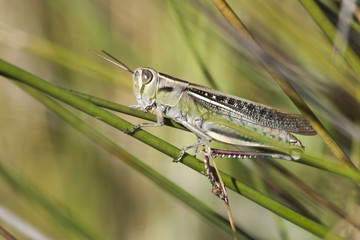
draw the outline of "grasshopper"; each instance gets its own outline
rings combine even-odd
[[[187,150],[193,148],[197,150],[198,147],[203,146],[207,155],[212,154],[231,157],[254,157],[277,158],[289,160],[298,160],[304,148],[302,144],[292,133],[304,135],[315,135],[316,133],[304,115],[292,113],[254,102],[169,76],[147,67],[138,67],[133,71],[117,59],[104,51],[112,60],[94,53],[98,56],[112,63],[133,74],[134,95],[138,104],[130,107],[149,112],[155,110],[157,117],[157,123],[141,123],[125,133],[131,133],[142,127],[155,127],[164,125],[164,115],[182,125],[197,136],[197,142],[191,145],[183,147],[178,158],[173,160],[176,162],[180,161]],[[287,155],[282,154],[251,152],[244,152],[210,149],[207,145],[213,140],[230,145],[252,147],[271,148],[280,150],[287,149]]]

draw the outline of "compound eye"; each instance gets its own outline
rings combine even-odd
[[[142,78],[143,84],[145,84],[151,81],[153,77],[153,75],[151,71],[146,69],[145,68],[142,72]]]

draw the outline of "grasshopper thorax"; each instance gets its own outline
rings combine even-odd
[[[158,73],[154,70],[150,68],[138,67],[134,72],[133,76],[133,80],[134,94],[138,103],[141,107],[144,110],[148,110],[152,109],[155,104],[156,95],[156,91],[158,80]]]

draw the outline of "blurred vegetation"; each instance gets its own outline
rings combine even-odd
[[[34,0],[0,1],[0,58],[56,85],[125,105],[135,104],[130,74],[107,63],[89,53],[88,49],[98,52],[103,48],[131,67],[148,66],[181,79],[219,89],[230,94],[294,112],[298,112],[295,106],[262,66],[263,61],[291,84],[327,129],[334,140],[358,168],[360,159],[359,104],[359,9],[355,7],[354,16],[345,15],[348,19],[339,18],[340,13],[351,1],[298,1],[228,1],[230,5],[268,55],[265,59],[253,43],[232,29],[211,1],[199,0],[106,1],[92,0]],[[219,214],[227,218],[223,202],[210,193],[210,184],[205,177],[182,164],[172,164],[171,158],[120,131],[60,102],[50,106],[49,100],[43,96],[25,89],[7,78],[0,78],[0,205],[45,236],[54,239],[230,239]],[[306,149],[306,155],[301,162],[287,162],[279,160],[232,160],[218,159],[217,163],[229,182],[230,202],[236,225],[254,239],[316,239],[316,223],[347,239],[357,239],[360,230],[358,199],[359,173],[341,164],[319,136],[307,137],[299,136]],[[181,147],[197,140],[192,134],[170,127],[145,129],[174,146]],[[306,230],[277,216],[265,207],[284,217],[282,204],[314,222]],[[9,216],[0,211],[0,225],[19,239],[31,239],[29,232],[11,222]],[[51,106],[65,114],[79,118],[78,127],[69,125]],[[336,28],[340,29],[343,20],[349,28],[346,35],[337,38]],[[145,121],[125,114],[113,113],[134,124]],[[107,149],[96,140],[107,138],[117,147]],[[141,159],[144,169],[126,164],[131,159]],[[127,153],[116,154],[108,149],[125,148]],[[84,128],[98,131],[102,136],[93,137]],[[174,185],[171,192],[171,181],[185,189],[184,193]],[[201,171],[202,163],[195,163],[194,168]],[[215,147],[225,147],[214,142]],[[204,206],[201,211],[197,206]]]

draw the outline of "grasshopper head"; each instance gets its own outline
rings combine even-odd
[[[140,67],[135,70],[133,75],[134,87],[134,93],[137,101],[143,110],[148,110],[149,108],[151,109],[155,102],[156,96],[156,91],[158,79],[158,75],[156,71],[150,68],[146,68]]]
[[[138,67],[134,72],[122,62],[111,55],[105,51],[101,51],[109,57],[109,58],[98,54],[89,50],[89,51],[97,56],[102,58],[107,61],[112,63],[121,68],[133,74],[134,89],[134,93],[137,101],[143,110],[149,110],[153,108],[155,104],[156,95],[156,91],[158,79],[158,74],[155,70],[148,68]]]

